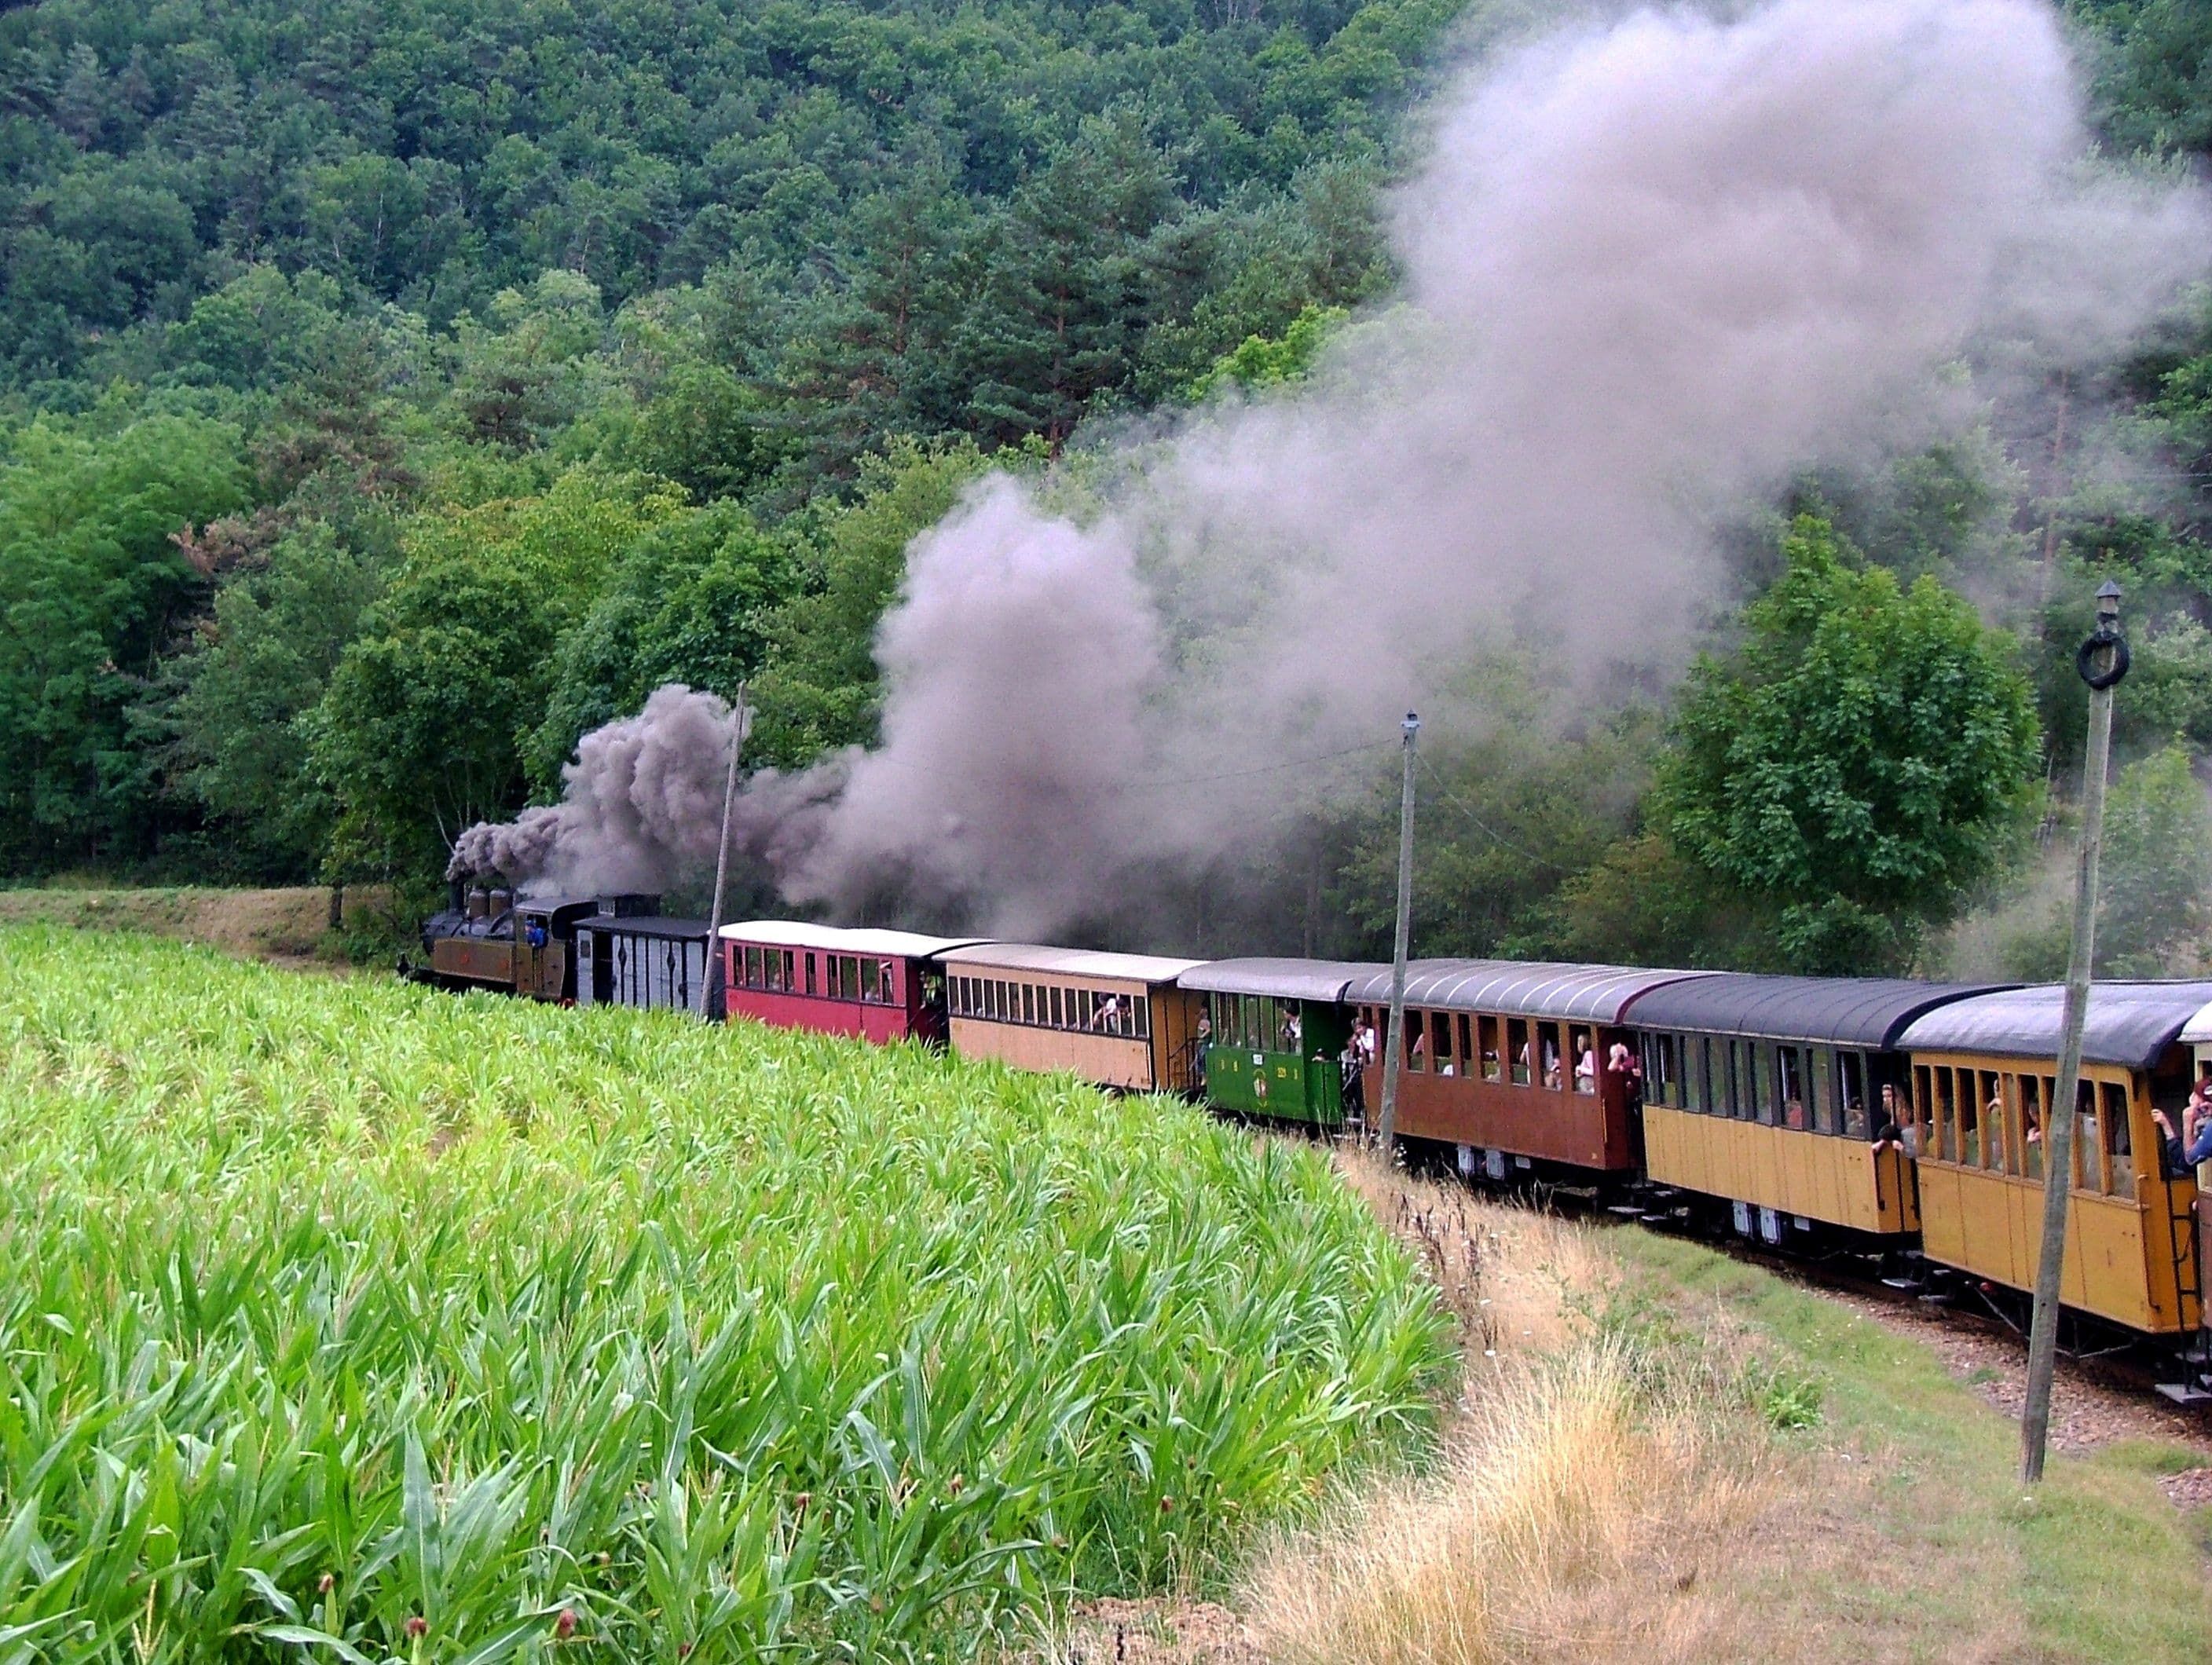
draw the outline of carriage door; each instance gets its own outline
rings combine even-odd
[[[592,934],[586,979],[588,982],[592,1004],[606,1004],[614,998],[614,937],[608,932],[596,932]]]

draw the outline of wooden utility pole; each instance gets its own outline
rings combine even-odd
[[[727,763],[714,881],[711,902],[706,962],[702,980],[700,1014],[707,1021],[717,1021],[714,1005],[722,994],[722,955],[718,935],[722,919],[729,852],[729,838],[740,758],[750,726],[749,684],[740,683],[733,717],[733,730]]]
[[[1379,1144],[1386,1157],[1392,1151],[1396,1128],[1397,1102],[1403,1064],[1405,993],[1409,944],[1413,832],[1415,743],[1420,724],[1416,714],[1408,713],[1401,728],[1403,735],[1403,776],[1392,984],[1385,1046],[1385,1063],[1379,1127]]]
[[[2097,592],[2097,628],[2077,654],[2077,669],[2091,690],[2081,822],[2058,1071],[2043,1130],[2045,1191],[2040,1255],[2034,1291],[2022,1431],[2022,1477],[2031,1484],[2043,1479],[2056,1358],[2057,1338],[2085,1024],[2094,962],[2094,941],[2114,688],[2128,669],[2129,655],[2117,627],[2121,590],[2109,581]]]

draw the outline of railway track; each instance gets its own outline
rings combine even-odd
[[[1607,1228],[1633,1225],[1703,1243],[1799,1285],[1887,1310],[1911,1320],[1999,1344],[2024,1367],[2027,1324],[2027,1296],[1923,1260],[1917,1251],[1903,1251],[1886,1267],[1885,1258],[1840,1248],[1813,1255],[1787,1253],[1701,1224],[1693,1208],[1664,1195],[1627,1202],[1611,1200],[1597,1188],[1535,1181],[1503,1183],[1466,1175],[1448,1159],[1422,1162],[1423,1172],[1455,1182],[1477,1195],[1515,1198]],[[2060,1352],[2064,1370],[2080,1383],[2128,1397],[2172,1420],[2197,1438],[2212,1440],[2212,1401],[2179,1403],[2165,1389],[2180,1373],[2172,1352],[2144,1337],[2069,1311],[2061,1322]]]

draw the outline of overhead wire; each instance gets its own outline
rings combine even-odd
[[[1417,760],[1445,799],[1480,830],[1498,845],[1538,865],[1562,873],[1573,872],[1572,868],[1535,854],[1496,831],[1452,792],[1428,759],[1417,757]]]

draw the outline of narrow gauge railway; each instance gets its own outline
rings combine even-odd
[[[1809,1261],[1875,1267],[1932,1296],[1984,1307],[2007,1321],[2033,1281],[2039,1229],[2044,1127],[2057,1076],[2063,991],[2056,987],[1810,978],[1484,960],[1427,960],[1408,966],[1398,1132],[1411,1156],[1489,1182],[1573,1188],[1610,1207]],[[886,1042],[906,1039],[1123,1091],[1180,1092],[1226,1112],[1329,1130],[1358,1125],[1380,1100],[1390,969],[1372,964],[1260,957],[1207,962],[768,920],[724,926],[660,919],[653,897],[526,898],[478,889],[425,924],[421,979],[563,1001],[697,1009],[709,953],[720,956],[723,997],[717,1014]],[[2184,1403],[2212,1400],[2204,1273],[2212,1263],[2212,1161],[2191,1171],[2173,1158],[2193,1089],[2212,1080],[2212,981],[2098,982],[2088,1009],[2062,1291],[2069,1351],[2127,1346],[2156,1355],[2161,1389]]]

